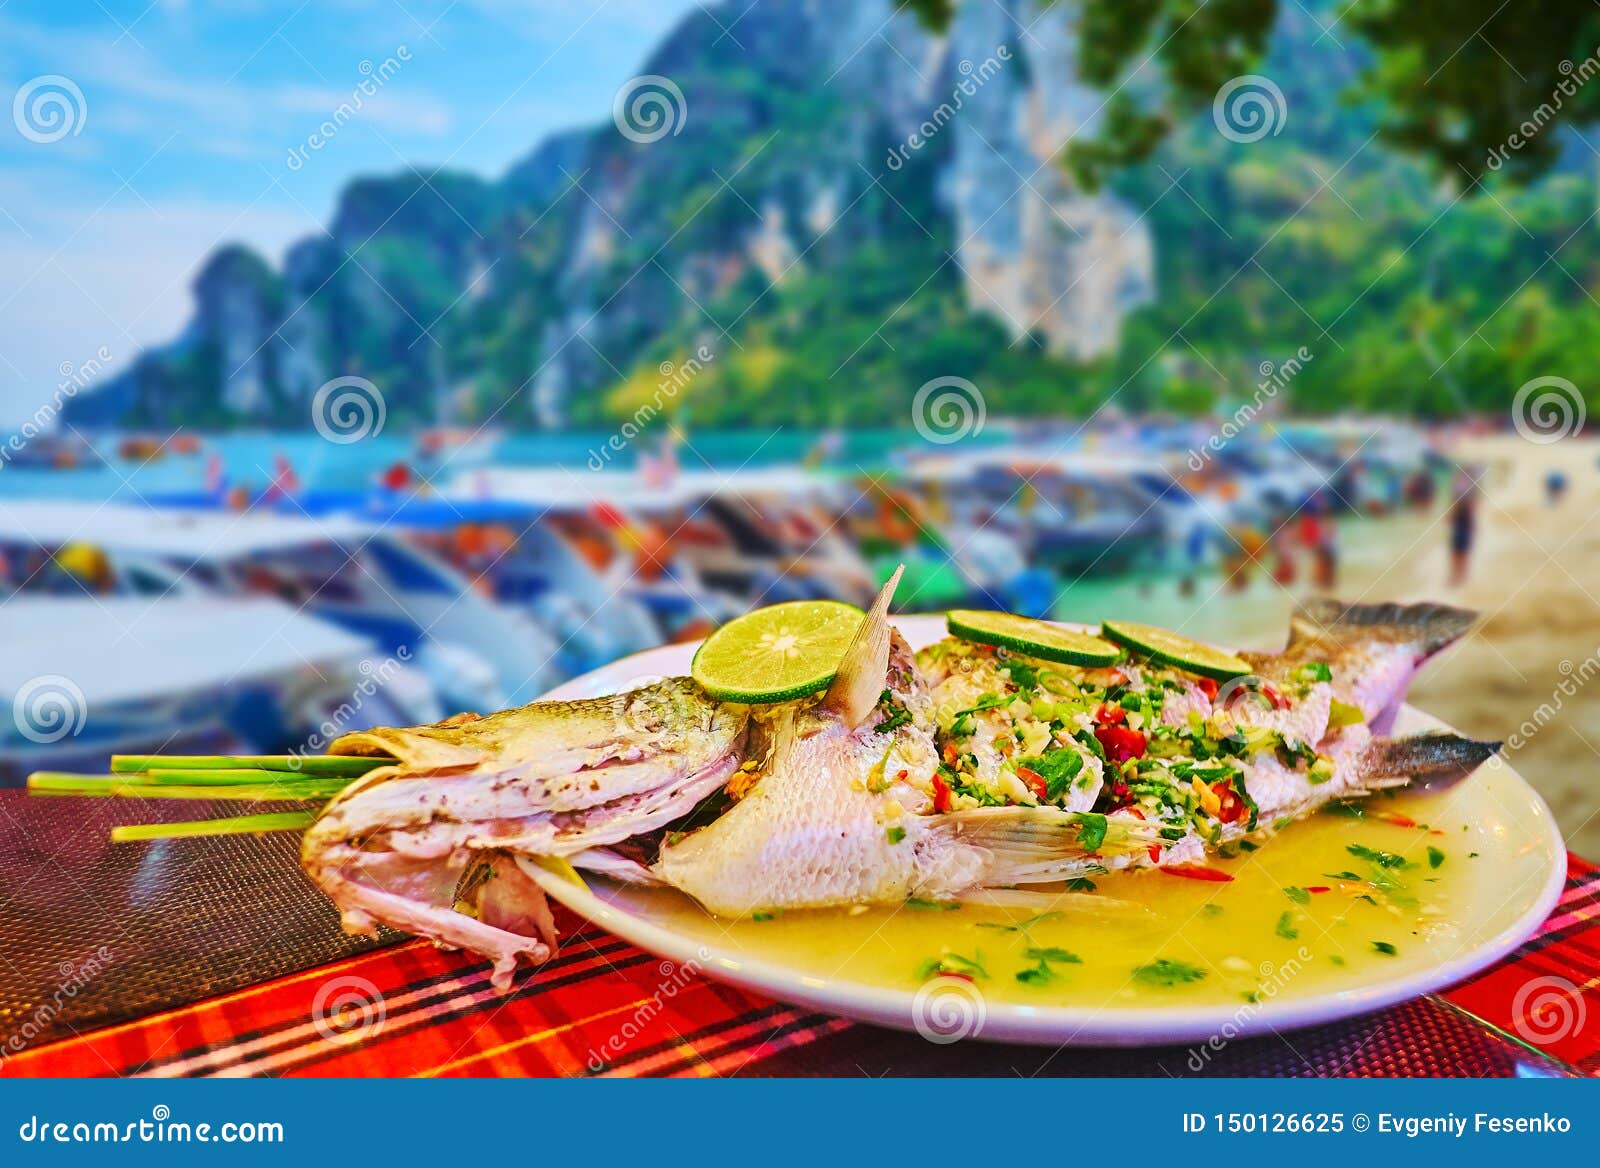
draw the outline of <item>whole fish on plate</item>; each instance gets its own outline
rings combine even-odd
[[[858,627],[835,677],[822,696],[762,706],[715,701],[688,678],[671,679],[611,697],[542,704],[420,727],[363,731],[335,741],[332,753],[393,758],[337,795],[305,834],[302,864],[341,909],[347,929],[369,932],[380,923],[491,957],[503,985],[521,955],[541,962],[557,942],[541,888],[561,862],[619,879],[672,886],[718,914],[898,902],[907,898],[988,899],[1116,868],[1192,867],[1330,803],[1409,783],[1440,785],[1465,776],[1498,748],[1445,733],[1386,739],[1372,731],[1391,717],[1416,666],[1467,630],[1472,614],[1434,606],[1346,606],[1321,601],[1297,611],[1286,651],[1249,657],[1256,674],[1224,684],[1134,655],[1105,667],[1070,667],[951,636],[915,654],[886,620],[892,579]]]

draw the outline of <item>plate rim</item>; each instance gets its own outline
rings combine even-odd
[[[1565,843],[1550,808],[1539,792],[1514,768],[1502,762],[1506,773],[1529,799],[1546,832],[1541,841],[1553,855],[1544,883],[1526,909],[1500,932],[1449,961],[1348,990],[1335,990],[1298,999],[1273,999],[1247,1007],[1225,1005],[1135,1007],[1115,1006],[1028,1005],[987,1001],[975,1027],[962,1038],[1018,1044],[1072,1046],[1144,1046],[1213,1040],[1229,1030],[1226,1040],[1294,1030],[1366,1014],[1454,985],[1505,957],[1533,935],[1555,907],[1565,883]],[[539,882],[548,894],[573,912],[653,954],[738,987],[844,1018],[915,1032],[920,990],[889,988],[845,979],[820,979],[775,962],[727,955],[640,915],[625,911],[591,891],[554,875],[540,873]],[[568,699],[616,689],[601,680],[634,663],[692,650],[697,642],[679,642],[640,651],[572,679],[553,689],[543,700]],[[1407,704],[1404,711],[1446,730],[1448,724]],[[943,619],[915,614],[890,618],[897,625]],[[640,677],[660,677],[662,672],[639,669]]]

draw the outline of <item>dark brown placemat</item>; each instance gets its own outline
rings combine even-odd
[[[341,933],[335,909],[298,868],[299,832],[112,845],[108,833],[116,823],[193,819],[240,813],[240,804],[176,801],[135,803],[125,800],[31,796],[19,791],[0,791],[0,1054],[195,1001],[387,944]],[[290,810],[288,805],[260,805],[249,810]]]

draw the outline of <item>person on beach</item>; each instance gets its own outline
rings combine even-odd
[[[1471,476],[1463,472],[1456,477],[1449,517],[1451,567],[1450,565],[1450,584],[1455,587],[1464,584],[1467,579],[1476,526],[1476,484]]]
[[[1553,507],[1559,505],[1567,491],[1568,481],[1566,474],[1558,469],[1552,469],[1546,475],[1544,480],[1547,505]]]

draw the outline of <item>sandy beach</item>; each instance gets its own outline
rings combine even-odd
[[[1346,600],[1443,601],[1479,610],[1485,617],[1470,636],[1429,665],[1410,692],[1413,703],[1473,736],[1504,739],[1507,760],[1537,787],[1553,809],[1572,851],[1600,858],[1600,521],[1600,442],[1572,439],[1543,447],[1509,435],[1473,439],[1454,448],[1457,459],[1485,466],[1476,547],[1465,584],[1450,586],[1444,497],[1432,511],[1345,524],[1337,595]],[[1302,562],[1298,582],[1283,587],[1257,572],[1242,591],[1228,590],[1219,579],[1202,580],[1192,597],[1177,595],[1171,581],[1103,588],[1085,583],[1070,589],[1056,615],[1089,622],[1110,616],[1156,621],[1220,643],[1266,648],[1281,646],[1294,601],[1313,592]],[[1544,476],[1553,466],[1565,469],[1570,485],[1563,502],[1552,508],[1544,500]]]

